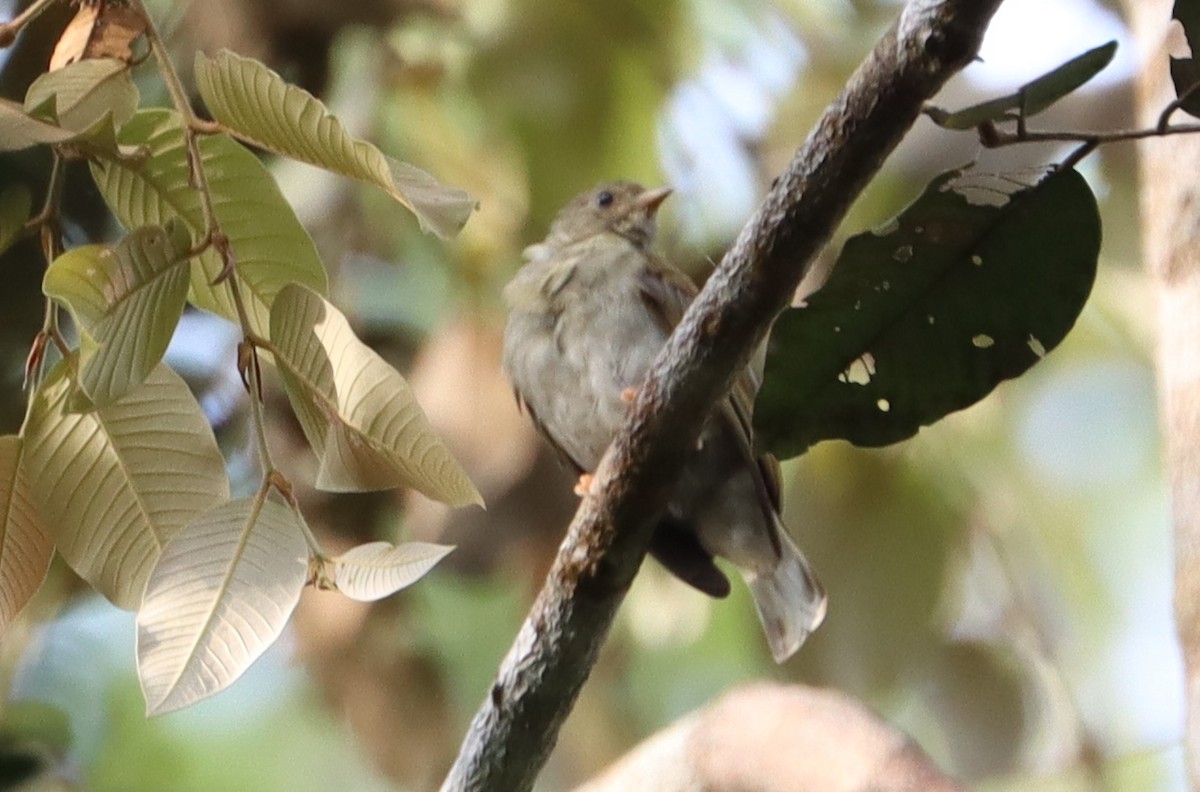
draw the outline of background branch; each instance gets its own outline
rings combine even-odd
[[[1183,135],[1160,141],[1146,140],[1139,151],[1142,176],[1141,206],[1144,262],[1154,280],[1158,303],[1157,370],[1166,455],[1166,471],[1170,479],[1175,568],[1175,619],[1186,673],[1186,730],[1184,746],[1193,790],[1200,787],[1200,444],[1200,348],[1196,340],[1200,331],[1200,255],[1195,242],[1195,230],[1200,219],[1194,171],[1179,167],[1180,162],[1194,162],[1200,154],[1200,136]],[[1172,41],[1162,21],[1170,18],[1171,3],[1165,0],[1131,2],[1125,4],[1147,56],[1137,91],[1138,114],[1143,123],[1155,123],[1175,93],[1166,67]]]
[[[530,790],[593,664],[616,611],[643,558],[655,522],[704,419],[766,333],[775,315],[786,305],[816,252],[824,245],[856,197],[917,118],[925,101],[975,56],[985,27],[1001,0],[913,0],[832,103],[713,274],[660,355],[621,432],[599,467],[593,492],[582,501],[547,580],[474,719],[442,790]]]

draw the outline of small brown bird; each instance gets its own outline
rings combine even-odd
[[[504,366],[522,403],[539,429],[586,482],[625,419],[633,393],[698,290],[688,277],[650,253],[657,209],[671,191],[666,188],[649,190],[630,182],[612,182],[577,196],[557,216],[545,241],[526,249],[527,262],[503,291],[509,313],[504,340]],[[708,420],[652,540],[650,552],[678,577],[707,594],[722,598],[730,592],[729,581],[713,562],[716,555],[736,565],[750,588],[776,662],[789,658],[824,617],[827,599],[810,566],[781,523],[778,465],[774,457],[753,455],[749,407],[758,383],[748,369]]]

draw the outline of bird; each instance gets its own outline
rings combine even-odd
[[[575,197],[558,213],[544,240],[525,249],[525,262],[502,290],[506,312],[502,364],[521,406],[570,468],[580,476],[576,494],[584,494],[601,459],[620,427],[653,361],[698,290],[689,277],[652,252],[659,207],[672,191],[666,187],[648,189],[632,181],[605,182]],[[824,619],[827,598],[809,563],[781,522],[779,464],[772,456],[754,452],[750,414],[758,378],[748,366],[706,422],[651,539],[649,553],[684,582],[713,597],[726,597],[731,589],[728,578],[714,562],[716,556],[730,561],[748,585],[775,662],[783,663]]]

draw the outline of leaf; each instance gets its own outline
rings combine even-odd
[[[237,500],[219,506],[199,516],[170,541],[148,583],[145,599],[137,618],[138,671],[148,715],[160,715],[189,705],[229,687],[278,638],[296,605],[308,576],[307,547],[293,511],[272,501]]]
[[[430,174],[386,156],[371,143],[353,138],[321,102],[304,90],[288,83],[261,62],[221,50],[214,59],[197,52],[195,63],[195,75],[198,89],[214,118],[236,135],[254,145],[377,186],[415,213],[423,230],[431,231],[443,239],[454,235],[462,228],[477,204],[464,190],[442,186]]]
[[[478,492],[430,425],[406,381],[376,353],[355,337],[345,317],[317,294],[301,286],[291,284],[280,293],[272,311],[270,336],[291,405],[320,461],[316,486],[329,491],[364,491],[409,486],[453,506],[482,502]]]
[[[25,467],[38,509],[69,566],[115,604],[128,610],[138,607],[147,581],[165,544],[191,519],[229,496],[224,463],[209,424],[183,380],[165,365],[158,365],[143,384],[121,400],[86,414],[67,411],[73,388],[65,364],[58,365],[36,394],[25,434]]]
[[[21,105],[5,99],[0,99],[0,152],[22,150],[36,145],[65,143],[83,136],[77,132],[73,132],[29,115]]]
[[[43,279],[43,293],[66,304],[81,331],[80,385],[96,406],[107,406],[141,383],[162,359],[181,316],[187,296],[189,267],[186,255],[191,243],[184,228],[175,224],[170,231],[156,226],[140,227],[115,246],[87,245],[72,249],[54,260]]]
[[[323,294],[327,290],[325,271],[313,243],[267,170],[253,154],[225,135],[209,135],[199,141],[217,218],[229,240],[238,265],[235,274],[245,299],[255,333],[266,337],[271,303],[282,286],[295,281]],[[196,240],[206,235],[199,195],[189,184],[183,132],[178,115],[168,110],[140,110],[120,131],[121,143],[145,146],[150,154],[142,165],[108,161],[91,163],[93,176],[106,201],[126,228],[133,229],[147,225],[162,225],[173,216],[182,219]],[[219,255],[210,248],[192,263],[190,297],[198,306],[237,322],[237,313],[224,284],[210,285],[223,268]]]
[[[23,233],[25,224],[31,217],[32,199],[28,188],[21,184],[13,184],[0,193],[0,254],[7,250]]]
[[[1049,175],[1037,184],[1005,194],[991,184],[980,187],[956,171],[943,174],[883,232],[861,234],[847,241],[829,281],[801,307],[786,310],[776,324],[769,344],[763,385],[755,407],[756,436],[760,446],[786,457],[798,455],[820,439],[841,438],[864,446],[881,446],[910,437],[920,428],[983,398],[1002,380],[1020,375],[1064,339],[1085,304],[1095,276],[1101,232],[1096,201],[1082,176],[1069,168]],[[1001,205],[972,203],[980,196],[1003,200]],[[996,182],[1012,191],[1012,181]]]
[[[1180,58],[1170,57],[1170,75],[1175,88],[1177,97],[1181,99],[1180,108],[1191,115],[1200,117],[1200,91],[1193,90],[1200,81],[1200,62],[1195,58]],[[1179,21],[1182,27],[1190,50],[1194,55],[1200,48],[1200,4],[1193,0],[1175,0],[1171,18]]]
[[[107,114],[111,115],[115,126],[120,127],[132,117],[139,103],[139,93],[132,80],[128,65],[116,59],[106,58],[79,61],[58,70],[45,73],[36,78],[26,93],[25,110],[35,116],[38,108],[49,107],[54,113],[48,120],[65,129],[80,131],[88,129]]]
[[[420,579],[454,548],[449,546],[428,543],[414,542],[395,546],[387,542],[379,541],[360,545],[331,560],[332,578],[339,591],[355,600],[374,601],[388,596]]]
[[[1182,98],[1179,108],[1193,116],[1200,117],[1200,90],[1193,91],[1194,87],[1200,82],[1200,61],[1193,58],[1177,58],[1171,57],[1169,66],[1170,74],[1178,98]]]
[[[0,511],[3,519],[0,523],[0,636],[37,590],[46,576],[55,546],[49,532],[33,506],[28,476],[22,464],[23,441],[19,437],[8,435],[0,437]]]
[[[1012,111],[1019,111],[1022,117],[1029,118],[1043,111],[1087,82],[1107,66],[1115,53],[1118,43],[1111,41],[1069,60],[1051,71],[1025,84],[1014,93],[954,112],[931,106],[925,109],[926,114],[938,125],[950,129],[970,129],[982,123],[1008,119]]]
[[[1183,29],[1189,48],[1195,53],[1200,47],[1200,4],[1193,0],[1175,0],[1172,11],[1172,19],[1179,21]]]
[[[51,71],[62,68],[81,59],[114,58],[127,62],[133,61],[132,43],[145,32],[147,25],[146,19],[138,11],[127,4],[106,0],[102,2],[78,2],[78,10],[60,37],[51,58],[49,67]]]

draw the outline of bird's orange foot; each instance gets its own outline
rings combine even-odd
[[[637,395],[638,389],[633,387],[627,387],[622,390],[620,396],[622,402],[627,405],[632,404],[635,400]]]
[[[574,487],[574,494],[580,497],[582,497],[589,493],[594,482],[594,475],[585,472],[580,475]]]

